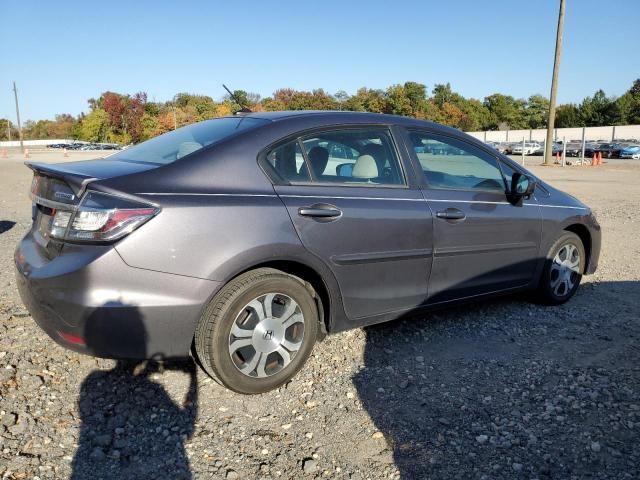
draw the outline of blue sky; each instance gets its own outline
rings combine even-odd
[[[0,6],[3,21],[0,30],[0,117],[15,117],[10,81],[17,81],[23,119],[51,118],[55,113],[88,111],[87,99],[108,90],[126,93],[146,91],[150,100],[165,101],[178,92],[201,93],[220,100],[224,93],[221,83],[267,96],[280,86],[301,89],[323,88],[332,94],[341,88],[352,94],[361,86],[380,88],[410,80],[426,84],[430,90],[437,83],[450,82],[454,90],[468,97],[482,98],[496,92],[525,98],[534,93],[549,94],[558,6],[558,0],[364,1],[188,1],[110,0],[106,2],[3,0]],[[610,95],[621,95],[640,74],[640,0],[567,0],[563,57],[560,73],[558,101],[575,103],[601,87]]]

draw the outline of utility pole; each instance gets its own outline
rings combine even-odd
[[[9,119],[7,119],[7,132],[8,140],[11,141],[11,124]]]
[[[545,145],[544,164],[549,165],[551,160],[554,128],[555,120],[555,114],[557,91],[557,82],[560,64],[563,35],[563,29],[565,10],[565,0],[560,0],[560,5],[557,29],[555,53],[551,87],[549,109],[547,127],[547,132]]]
[[[13,87],[16,109],[17,121],[19,133],[20,147],[22,153],[24,153],[23,136],[21,125],[19,108],[17,92],[15,81],[13,83]]]

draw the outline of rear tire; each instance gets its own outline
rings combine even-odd
[[[538,299],[541,303],[549,305],[560,305],[572,298],[579,286],[585,266],[586,258],[584,246],[580,238],[574,233],[565,231],[552,246],[548,252],[537,292]]]
[[[318,335],[319,326],[318,311],[311,291],[300,279],[281,271],[269,268],[260,268],[238,276],[226,285],[211,301],[203,313],[195,333],[195,344],[196,352],[204,370],[215,380],[231,390],[245,394],[263,393],[285,384],[300,370],[310,355]]]

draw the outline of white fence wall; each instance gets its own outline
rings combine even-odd
[[[588,141],[611,141],[617,139],[634,139],[640,142],[640,125],[627,125],[623,126],[585,127],[585,139]],[[482,141],[511,142],[521,141],[523,137],[527,140],[538,141],[544,141],[546,137],[546,129],[521,130],[466,132]],[[579,127],[577,128],[557,128],[555,134],[556,140],[561,140],[564,138],[568,141],[575,140],[582,141],[583,128]]]

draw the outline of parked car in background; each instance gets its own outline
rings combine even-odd
[[[47,145],[47,148],[63,149],[72,150],[80,150],[84,151],[91,150],[119,150],[124,149],[122,145],[111,143],[103,143],[81,142],[75,142],[71,143],[65,143],[51,144]]]
[[[559,153],[562,154],[563,148],[562,144],[557,142],[555,142],[552,146],[552,155],[555,156]],[[540,145],[540,149],[535,151],[532,155],[539,156],[543,156],[545,152],[545,144],[543,143],[541,144]]]
[[[510,153],[510,145],[506,143],[498,143],[496,147],[495,148],[497,151],[503,154],[507,154]]]
[[[542,152],[542,148],[540,144],[536,142],[524,142],[524,155],[533,155],[538,152]],[[515,143],[512,148],[512,154],[517,155],[523,153],[523,147],[522,143]]]
[[[111,358],[173,358],[189,356],[193,344],[199,362],[209,375],[233,391],[249,394],[265,392],[287,383],[306,362],[322,335],[391,320],[472,299],[521,291],[533,291],[541,302],[556,306],[573,298],[583,275],[596,272],[600,249],[601,229],[590,209],[579,200],[551,186],[509,158],[459,130],[411,118],[355,112],[282,112],[246,113],[200,122],[172,131],[103,159],[55,164],[27,162],[32,171],[33,223],[14,254],[19,294],[35,321],[58,343],[75,351]]]
[[[621,150],[620,153],[619,157],[622,159],[640,159],[640,145],[628,145],[628,146]]]
[[[585,146],[585,157],[589,158],[598,153],[601,144],[597,143],[586,143]]]
[[[616,144],[614,143],[600,143],[597,148],[596,153],[601,153],[604,158],[610,158],[612,157],[612,153],[616,146]]]
[[[608,158],[620,158],[621,152],[631,144],[627,143],[615,143],[610,149],[609,151]]]
[[[566,156],[571,157],[578,157],[581,155],[582,151],[582,143],[580,142],[570,142],[566,144],[566,148],[565,152]]]

